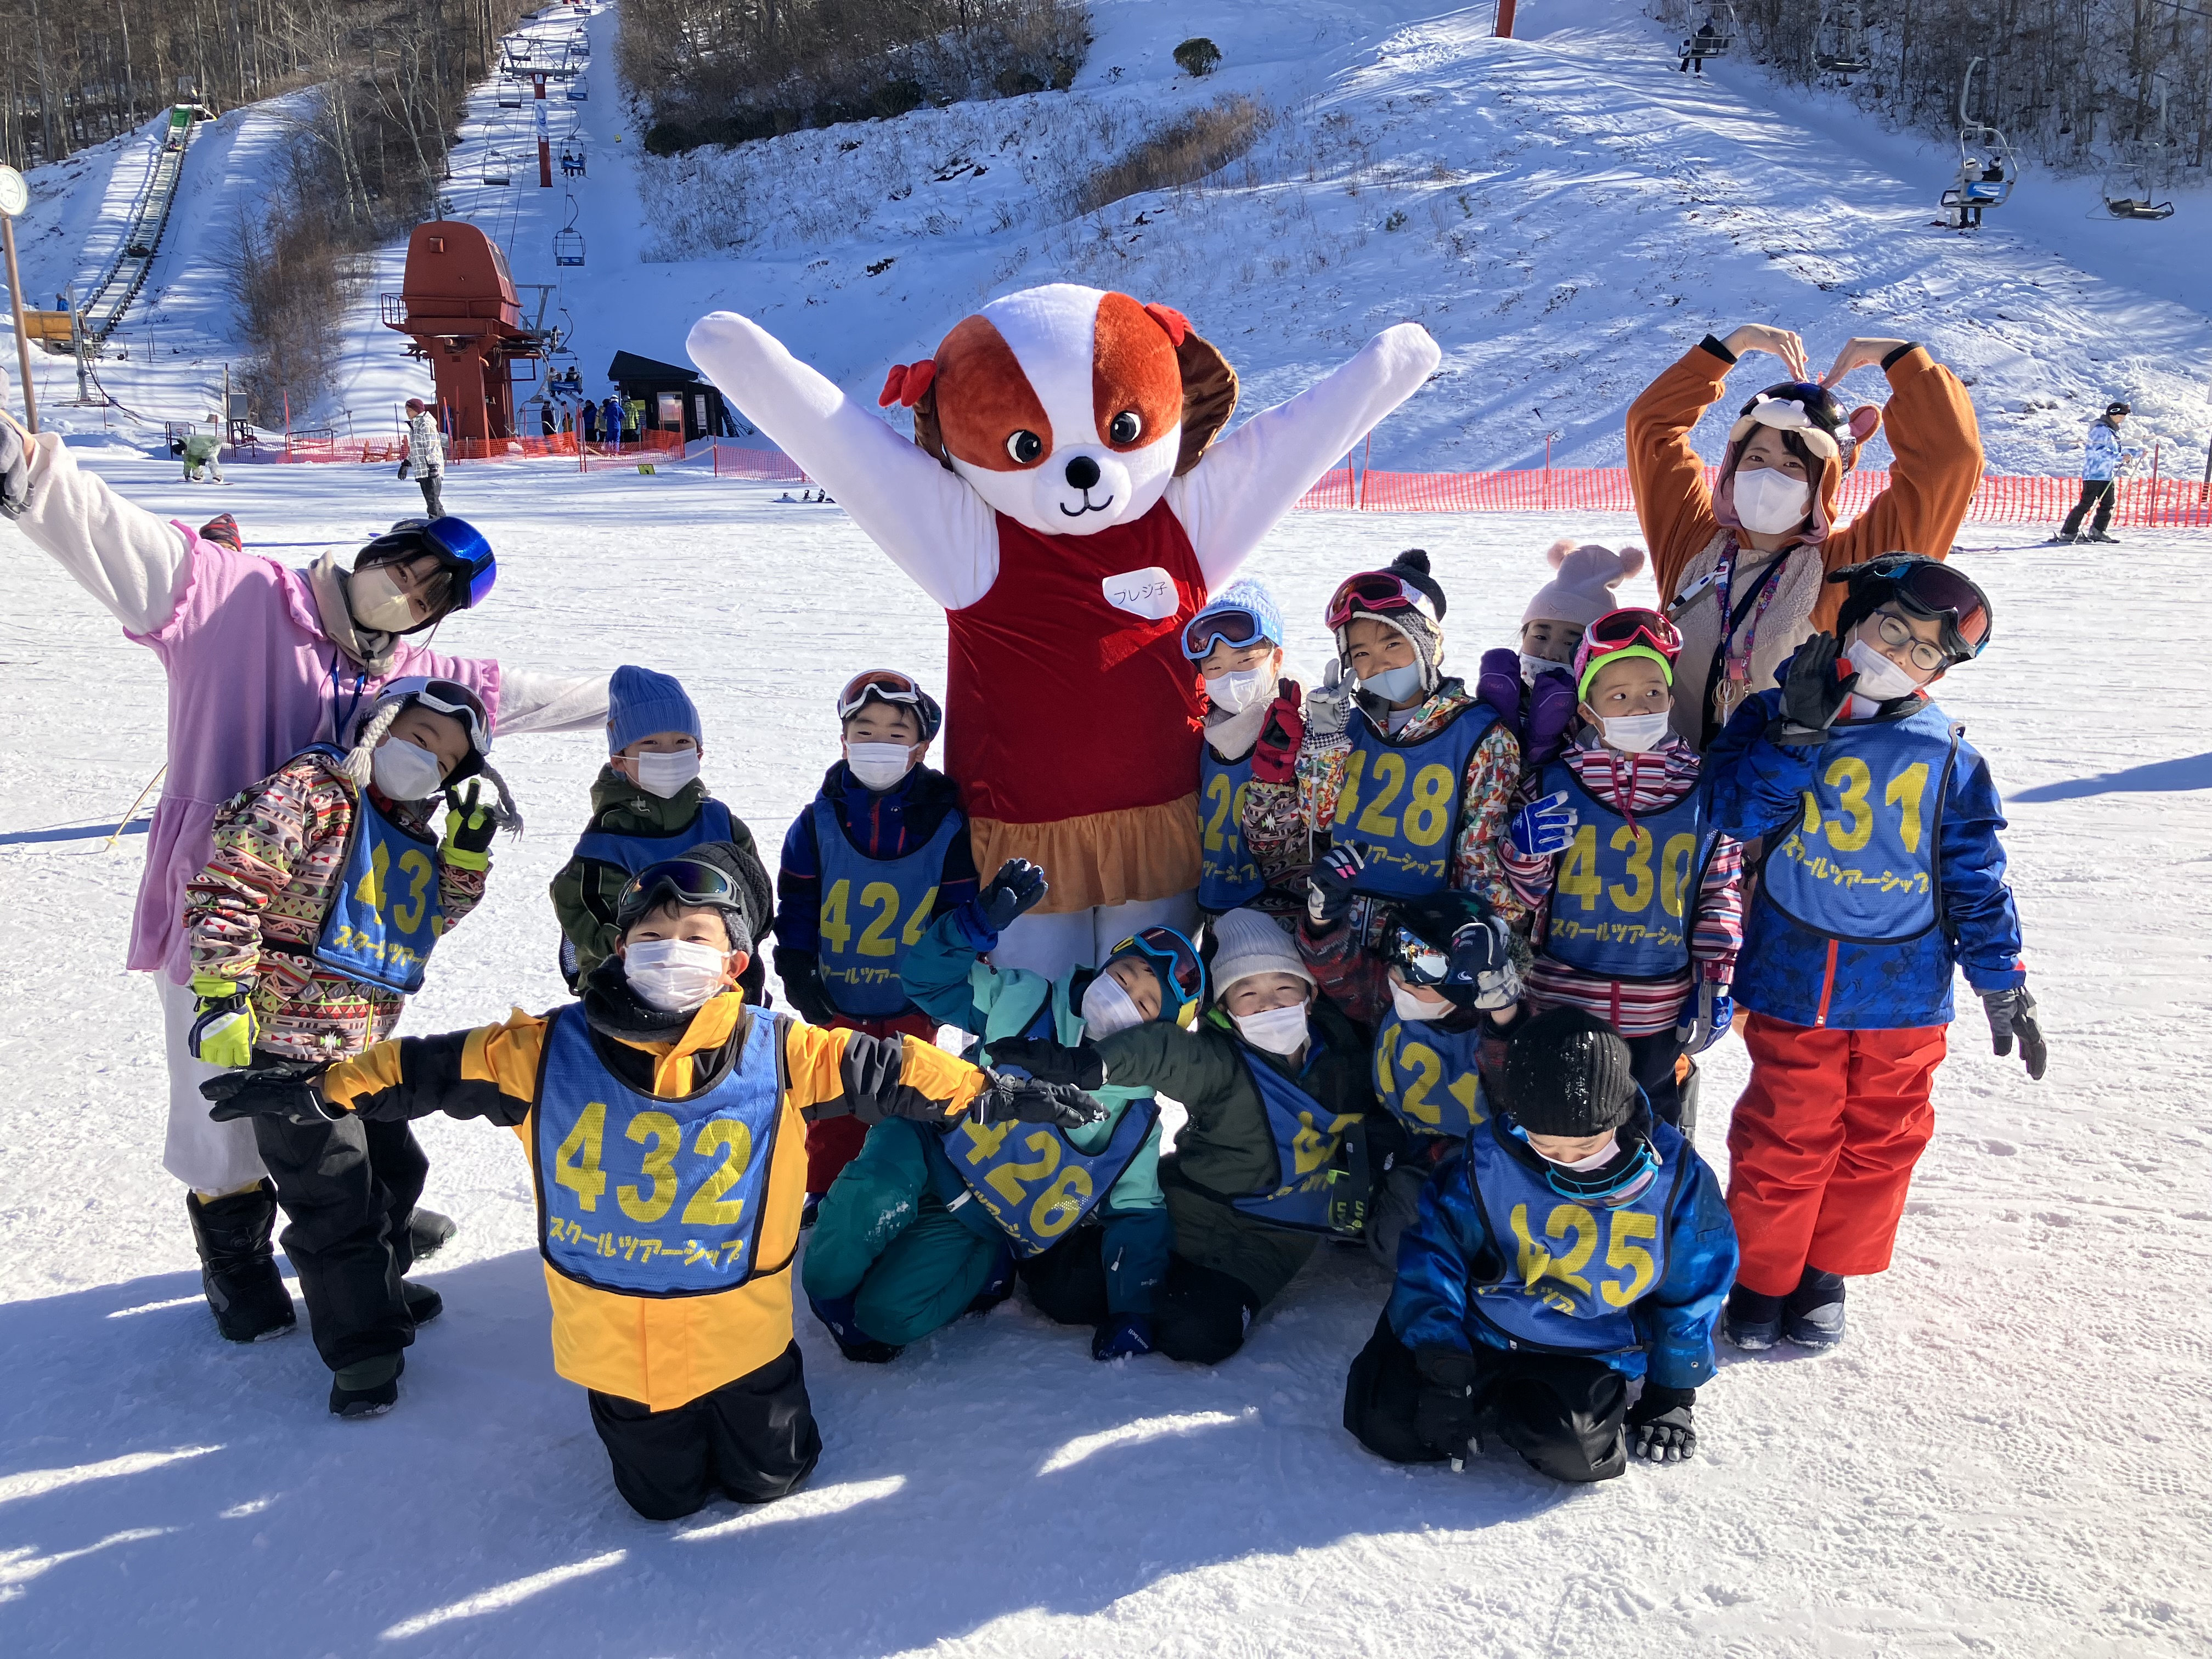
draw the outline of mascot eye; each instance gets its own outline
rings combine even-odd
[[[1142,431],[1142,420],[1134,410],[1123,410],[1115,416],[1109,424],[1109,441],[1116,445],[1127,445],[1136,441]]]
[[[1042,456],[1044,447],[1043,440],[1034,432],[1024,429],[1014,432],[1007,440],[1006,447],[1011,458],[1022,465],[1032,465]]]

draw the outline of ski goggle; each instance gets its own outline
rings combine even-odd
[[[1267,641],[1265,622],[1256,614],[1241,607],[1225,606],[1201,611],[1187,624],[1182,635],[1182,649],[1188,661],[1201,661],[1218,643],[1235,648]]]
[[[471,750],[479,757],[487,756],[490,746],[489,719],[481,699],[468,687],[453,680],[410,676],[386,683],[374,700],[376,708],[401,699],[436,713],[459,720],[465,726]]]
[[[1325,613],[1325,623],[1333,629],[1342,628],[1358,612],[1379,613],[1422,609],[1425,597],[1419,590],[1385,570],[1356,574],[1340,585],[1330,599]]]
[[[1596,1170],[1572,1171],[1536,1154],[1542,1163],[1545,1183],[1562,1198],[1613,1208],[1639,1197],[1655,1181],[1662,1165],[1648,1136],[1626,1147],[1630,1156]],[[1510,1131],[1528,1144],[1528,1132],[1516,1121],[1509,1122]],[[1639,1087],[1638,1093],[1648,1113],[1649,1098]]]
[[[1640,642],[1647,644],[1671,658],[1678,654],[1682,645],[1680,633],[1673,623],[1657,611],[1644,608],[1626,608],[1606,614],[1588,625],[1582,640],[1582,647],[1595,653],[1620,649]]]
[[[1138,957],[1153,969],[1164,993],[1160,1017],[1170,1018],[1170,1005],[1173,1004],[1173,1024],[1187,1027],[1194,1018],[1206,989],[1206,971],[1195,945],[1183,933],[1169,927],[1150,927],[1119,942],[1108,955],[1107,963],[1126,957]]]
[[[489,543],[474,527],[461,519],[450,516],[386,532],[366,544],[354,563],[356,574],[383,565],[408,565],[425,555],[435,560],[439,572],[449,577],[450,591],[437,613],[474,607],[489,594],[497,580],[495,560]],[[428,626],[434,617],[417,626]]]
[[[671,902],[688,907],[712,907],[744,915],[743,898],[737,884],[726,870],[691,859],[673,859],[652,864],[637,872],[621,890],[616,903],[615,917],[617,927],[626,930],[640,918]]]
[[[1446,982],[1449,963],[1449,951],[1419,937],[1401,924],[1393,927],[1386,943],[1386,959],[1409,983],[1429,988],[1441,988]]]
[[[914,710],[926,741],[934,739],[941,721],[941,711],[936,702],[912,677],[899,671],[876,670],[858,674],[847,683],[836,699],[836,714],[841,724],[856,715],[871,700]]]
[[[1986,647],[1993,629],[1993,610],[1986,595],[1973,581],[1943,562],[1915,554],[1890,554],[1838,574],[1856,586],[1862,578],[1887,581],[1890,591],[1882,598],[1896,602],[1907,612],[1942,623],[1942,646],[1954,663],[1972,659]]]

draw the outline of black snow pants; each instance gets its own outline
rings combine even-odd
[[[2081,533],[2085,519],[2094,507],[2096,514],[2090,526],[2091,534],[2103,534],[2108,530],[2117,503],[2117,482],[2112,479],[2083,479],[2079,500],[2064,521],[2059,534],[2070,538]]]
[[[418,475],[417,481],[424,499],[427,516],[435,519],[445,515],[441,497],[442,469],[422,472]]]
[[[751,1504],[788,1496],[813,1471],[823,1447],[805,1382],[802,1355],[795,1340],[772,1362],[683,1405],[657,1412],[631,1399],[590,1391],[591,1418],[610,1457],[616,1487],[634,1510],[649,1520],[671,1520],[693,1514],[719,1495]]]
[[[1571,1356],[1511,1352],[1476,1345],[1476,1402],[1486,1427],[1536,1469],[1563,1482],[1586,1483],[1619,1476],[1627,1465],[1622,1425],[1627,1407],[1626,1379],[1600,1361]],[[1396,1462],[1440,1462],[1447,1455],[1417,1440],[1413,1425],[1422,1380],[1413,1354],[1393,1333],[1385,1314],[1349,1370],[1344,1405],[1344,1426],[1370,1450]]]

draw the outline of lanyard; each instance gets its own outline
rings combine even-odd
[[[343,745],[347,730],[364,695],[367,677],[365,670],[357,672],[354,684],[342,714],[337,710],[339,698],[346,694],[342,688],[339,674],[339,665],[343,653],[334,651],[331,676],[331,697],[334,721],[331,739],[334,745]]]
[[[1725,665],[1725,680],[1740,684],[1748,680],[1750,659],[1755,647],[1759,626],[1766,609],[1775,597],[1790,550],[1784,550],[1775,557],[1754,594],[1745,601],[1750,617],[1741,653],[1734,648],[1734,636],[1743,616],[1731,610],[1730,601],[1739,548],[1732,532],[1728,537],[1720,558],[1717,605],[1723,633],[1718,652]]]

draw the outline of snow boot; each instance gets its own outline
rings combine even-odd
[[[457,1234],[458,1225],[452,1218],[417,1205],[410,1213],[408,1227],[410,1238],[412,1261],[418,1264],[433,1256]]]
[[[2089,542],[2099,544],[2118,544],[2120,538],[2103,532],[2093,532],[2086,538]]]
[[[1780,1338],[1783,1318],[1784,1298],[1759,1293],[1740,1284],[1730,1289],[1724,1314],[1723,1329],[1725,1339],[1734,1346],[1752,1352],[1772,1348]]]
[[[443,1311],[442,1296],[431,1286],[403,1280],[403,1298],[410,1319],[417,1328],[436,1319]]]
[[[1830,1348],[1842,1342],[1845,1333],[1844,1281],[1842,1276],[1807,1267],[1798,1286],[1784,1303],[1783,1335],[1794,1345],[1816,1350]]]
[[[282,1334],[296,1325],[296,1313],[273,1259],[270,1243],[276,1211],[273,1183],[265,1178],[253,1188],[207,1201],[188,1190],[187,1205],[205,1295],[224,1339],[245,1344]]]
[[[398,1382],[404,1366],[404,1354],[392,1352],[358,1362],[334,1372],[329,1402],[331,1413],[343,1419],[358,1419],[383,1415],[396,1404],[398,1393]]]

